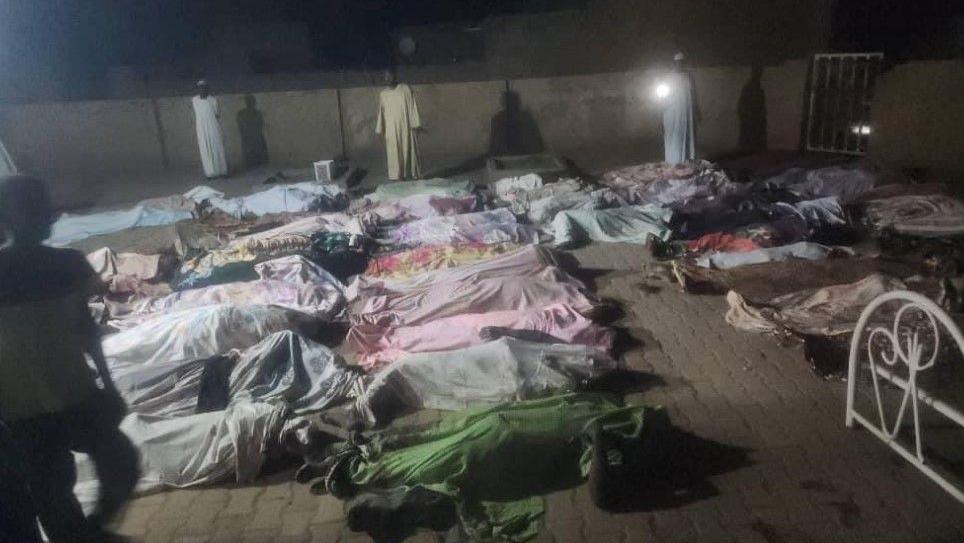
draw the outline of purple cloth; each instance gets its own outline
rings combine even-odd
[[[367,300],[362,310],[350,317],[354,324],[367,323],[386,325],[409,325],[424,324],[434,320],[464,314],[514,310],[534,310],[554,304],[565,304],[584,315],[594,307],[594,302],[582,292],[581,284],[569,281],[569,276],[555,268],[549,268],[536,277],[503,277],[473,281],[462,281],[446,284],[444,288],[438,288],[397,295],[376,296]]]
[[[876,174],[863,167],[831,166],[812,170],[805,170],[801,168],[792,168],[776,176],[769,178],[765,183],[786,189],[805,199],[813,199],[831,196],[837,197],[841,202],[846,203],[857,198],[863,193],[875,187],[876,179]]]
[[[458,243],[515,243],[526,244],[539,242],[539,233],[536,228],[518,223],[510,210],[503,208],[496,210],[450,216],[427,218],[402,225],[389,233],[389,242],[396,245],[436,245]]]

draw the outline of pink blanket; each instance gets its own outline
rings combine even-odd
[[[612,331],[594,323],[569,306],[562,304],[554,304],[539,310],[512,310],[465,314],[431,321],[421,325],[403,326],[381,326],[373,324],[359,324],[352,327],[347,336],[347,343],[358,355],[358,363],[370,371],[393,362],[404,354],[455,350],[483,343],[479,333],[484,327],[494,327],[536,331],[556,338],[562,342],[591,346],[604,351],[611,350],[613,338]]]
[[[442,286],[400,294],[386,294],[366,299],[362,309],[351,316],[353,324],[368,323],[387,325],[416,325],[451,316],[509,310],[535,310],[554,304],[565,304],[584,314],[593,308],[594,302],[582,292],[581,284],[571,281],[568,275],[552,266],[537,275],[529,277],[510,276],[487,279],[452,282]]]

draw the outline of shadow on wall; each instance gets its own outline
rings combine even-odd
[[[766,150],[768,146],[767,137],[768,126],[765,94],[762,83],[763,66],[755,63],[752,68],[751,77],[743,87],[738,104],[739,132],[739,146],[741,152],[748,153]]]
[[[244,164],[246,168],[253,168],[267,164],[269,160],[267,145],[264,133],[264,119],[262,114],[257,108],[256,100],[253,95],[249,94],[244,97],[246,107],[237,113],[237,123],[240,135]]]
[[[544,152],[545,148],[543,137],[534,117],[530,112],[522,107],[519,95],[511,90],[506,90],[502,97],[502,109],[493,116],[491,122],[489,154],[495,156],[534,154]]]

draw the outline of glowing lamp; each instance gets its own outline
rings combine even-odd
[[[851,130],[853,134],[860,135],[870,135],[872,131],[871,127],[868,125],[854,125]]]
[[[654,93],[657,99],[664,99],[671,94],[671,87],[667,83],[661,82],[656,85],[654,89]]]

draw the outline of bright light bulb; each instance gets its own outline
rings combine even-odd
[[[654,90],[655,96],[659,99],[663,99],[669,96],[671,92],[671,89],[669,85],[665,83],[660,83],[656,85]]]

